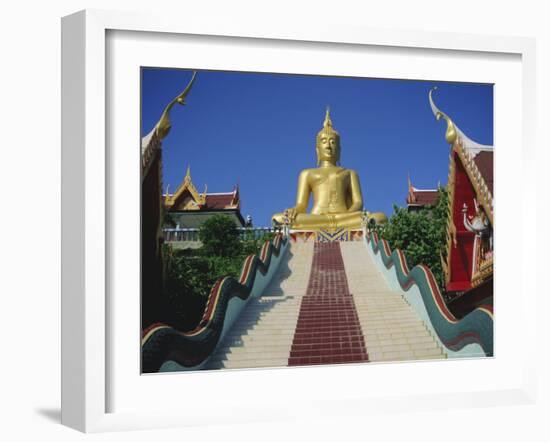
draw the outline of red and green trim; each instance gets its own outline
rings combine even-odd
[[[162,323],[153,324],[142,331],[141,347],[142,351],[142,373],[158,372],[163,363],[167,361],[173,361],[185,368],[195,367],[203,363],[213,352],[221,337],[227,315],[228,306],[231,299],[238,298],[245,301],[250,298],[258,272],[265,276],[269,270],[273,257],[279,257],[283,248],[287,243],[287,239],[278,234],[272,242],[267,241],[262,247],[259,256],[249,255],[244,261],[239,279],[228,277],[220,278],[213,286],[208,297],[200,323],[194,330],[183,332]]]
[[[410,270],[404,253],[398,249],[392,251],[386,240],[380,239],[376,233],[367,233],[367,240],[375,254],[379,254],[384,265],[388,269],[394,267],[397,279],[402,290],[407,291],[415,284],[418,288],[432,326],[442,344],[448,349],[454,352],[460,350],[467,345],[473,343],[479,344],[487,356],[493,356],[493,306],[485,305],[479,307],[461,319],[457,319],[447,307],[435,278],[430,269],[421,263]]]

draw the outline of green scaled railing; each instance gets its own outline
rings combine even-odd
[[[367,233],[366,238],[375,254],[379,254],[385,267],[389,269],[393,266],[400,286],[403,291],[407,291],[415,284],[418,288],[432,326],[442,344],[448,349],[455,352],[472,343],[478,343],[487,356],[493,356],[493,305],[481,305],[460,320],[456,318],[447,307],[435,278],[431,271],[426,265],[420,264],[409,270],[405,254],[398,249],[392,251],[387,241],[378,237],[377,233]]]
[[[183,332],[162,323],[155,323],[143,330],[141,343],[142,357],[142,373],[156,373],[166,361],[173,361],[184,369],[200,369],[212,354],[225,333],[244,308],[245,303],[241,303],[230,312],[230,300],[237,298],[245,302],[251,298],[258,274],[267,275],[275,257],[279,258],[288,243],[288,239],[279,234],[271,241],[266,241],[260,251],[259,255],[249,255],[244,261],[239,279],[228,277],[218,279],[211,290],[206,303],[204,312],[198,325],[195,329],[188,332]]]

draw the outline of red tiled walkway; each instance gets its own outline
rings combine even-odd
[[[307,291],[301,302],[299,315],[288,362],[288,366],[303,365],[344,363],[369,361],[353,298],[349,291],[339,242],[322,243],[317,241],[314,246],[313,262]]]

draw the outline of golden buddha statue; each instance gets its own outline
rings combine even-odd
[[[363,200],[358,174],[353,170],[344,168],[339,166],[340,154],[340,137],[338,133],[333,127],[328,107],[323,126],[316,138],[317,168],[305,169],[300,173],[295,207],[289,208],[284,212],[273,215],[272,220],[275,225],[289,224],[292,229],[314,231],[322,229],[332,231],[342,228],[351,229],[361,229],[364,222],[386,223],[387,217],[382,213],[375,213],[363,212]],[[306,213],[311,193],[313,197],[313,206],[310,213]]]

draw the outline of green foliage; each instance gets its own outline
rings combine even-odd
[[[220,214],[207,219],[200,227],[199,232],[199,238],[203,245],[201,249],[203,254],[207,256],[233,257],[241,254],[242,249],[242,245],[239,238],[239,233],[233,220],[227,216]]]
[[[247,256],[253,254],[258,254],[261,248],[266,241],[271,241],[275,238],[275,233],[268,232],[270,233],[266,233],[261,237],[257,239],[252,237],[253,236],[247,237],[246,235],[242,243],[242,252],[243,260]]]
[[[165,278],[163,294],[163,302],[167,313],[164,317],[169,317],[174,325],[183,330],[189,330],[197,326],[203,311],[209,293],[213,285],[220,277],[229,276],[238,278],[241,270],[243,259],[235,257],[205,256],[197,252],[193,255],[187,250],[173,250],[170,246],[166,246],[164,251],[165,265]]]
[[[448,196],[445,188],[440,188],[438,201],[435,206],[428,206],[418,211],[409,212],[406,208],[401,208],[394,205],[394,212],[385,226],[375,228],[388,243],[392,249],[399,248],[404,252],[410,267],[423,263],[431,269],[441,288],[444,288],[444,278],[440,255],[445,251],[448,203]]]
[[[199,232],[199,237],[204,246],[199,249],[174,249],[169,245],[164,246],[165,280],[163,294],[163,300],[165,320],[182,330],[190,330],[197,326],[203,313],[207,297],[213,285],[219,278],[227,276],[239,278],[244,260],[249,254],[257,254],[266,240],[270,240],[275,236],[269,233],[258,239],[251,237],[241,241],[239,237],[239,233],[233,221],[224,215],[217,215],[203,223]]]

